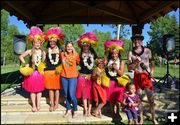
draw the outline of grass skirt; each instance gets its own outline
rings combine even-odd
[[[24,78],[24,82],[23,87],[26,91],[31,92],[40,92],[44,90],[45,88],[44,83],[44,79],[43,75],[38,72],[39,71],[35,71],[29,76],[25,76]]]

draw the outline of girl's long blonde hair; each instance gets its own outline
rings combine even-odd
[[[33,46],[31,50],[31,55],[32,55],[32,58],[31,61],[32,61],[32,67],[35,68],[35,60],[34,60],[34,56],[35,56],[35,48],[33,44]],[[43,51],[43,48],[41,44],[40,49],[42,54],[41,62],[44,62],[45,58],[44,58],[45,56],[44,56],[44,51]],[[34,44],[34,43],[33,43]]]

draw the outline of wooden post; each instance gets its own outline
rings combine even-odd
[[[119,40],[120,35],[121,31],[120,33],[121,25],[122,24],[118,24],[117,36],[117,40]]]

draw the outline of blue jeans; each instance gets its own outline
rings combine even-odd
[[[137,112],[138,111],[126,111],[126,112],[128,119],[128,120],[132,119],[136,120],[135,119],[137,120],[138,119]]]
[[[61,81],[63,86],[64,94],[66,101],[66,109],[69,110],[71,109],[70,103],[72,102],[74,112],[75,111],[77,111],[77,101],[75,93],[76,94],[77,79],[78,78],[66,78],[61,76]]]

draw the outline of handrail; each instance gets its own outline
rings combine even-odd
[[[14,84],[16,83],[20,83],[24,80],[22,78],[24,77],[20,74],[19,70],[17,71],[11,72],[9,73],[1,74],[1,84],[9,84],[6,88],[1,91],[1,93],[2,93],[9,88]]]

